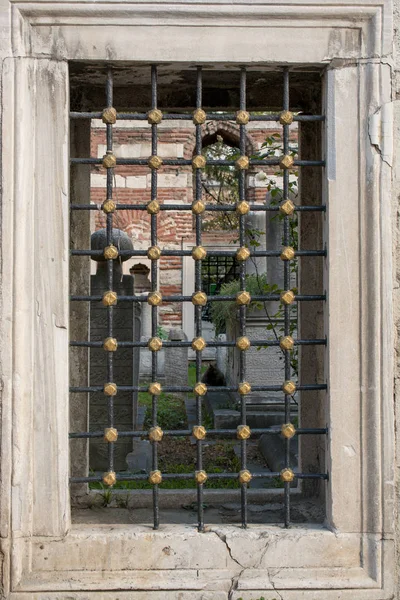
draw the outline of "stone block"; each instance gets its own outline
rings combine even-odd
[[[117,386],[124,385],[135,386],[138,382],[138,348],[120,348],[113,353],[114,379]],[[134,341],[138,332],[135,307],[126,303],[120,303],[113,308],[113,335],[120,341]],[[137,392],[118,392],[114,400],[114,422],[117,429],[130,430],[135,428],[137,405]],[[89,415],[89,430],[103,431],[108,425],[108,399],[101,393],[90,394]],[[108,335],[108,309],[99,302],[90,302],[90,325],[91,341],[103,341]],[[101,348],[90,348],[90,385],[101,386],[107,381],[107,353]],[[94,470],[106,470],[108,466],[108,447],[102,438],[89,440],[89,467]],[[123,276],[120,265],[114,260],[113,286],[118,295],[132,295],[134,288],[134,278],[130,275]],[[99,261],[96,275],[91,275],[91,295],[101,295],[108,289],[107,270],[104,262]],[[126,469],[125,456],[132,448],[132,441],[124,438],[118,440],[115,446],[114,467],[116,471]],[[113,233],[113,243],[120,243],[123,248],[133,247],[131,241],[126,234],[114,228]],[[98,230],[92,237],[92,248],[103,249],[106,243],[105,230]]]
[[[176,386],[188,386],[188,347],[173,347],[165,349],[165,385]],[[187,337],[182,329],[170,329],[168,339],[170,341],[187,341]],[[177,393],[177,395],[186,396],[186,393]]]
[[[225,409],[234,409],[235,403],[230,393],[224,390],[219,391],[208,391],[204,397],[204,404],[207,411],[210,415],[214,414],[216,410]]]
[[[278,412],[274,412],[263,410],[247,410],[247,424],[252,428],[264,428],[278,426],[285,422],[284,419],[284,413]]]
[[[142,347],[140,350],[140,376],[143,376],[147,378],[151,376],[152,368],[152,352],[146,347]],[[164,377],[165,371],[165,349],[161,349],[161,350],[157,352],[157,372],[160,377]],[[141,340],[142,341],[148,342],[148,337],[142,335]]]
[[[226,376],[227,370],[227,347],[216,347],[216,365],[219,370]],[[221,342],[226,342],[227,338],[226,334],[219,334],[216,339]]]
[[[128,466],[129,471],[133,473],[149,473],[152,467],[152,450],[151,443],[147,440],[132,440],[132,450],[126,457],[126,462]]]
[[[285,459],[286,441],[282,436],[274,434],[264,434],[260,437],[259,444],[259,448],[267,463],[272,472],[279,472],[287,466]],[[295,454],[295,451],[298,446],[298,440],[297,437],[291,440],[290,465],[291,469],[296,469],[298,465],[298,460]]]
[[[127,176],[126,179],[126,188],[133,189],[145,189],[146,187],[147,180],[145,175],[141,176]]]
[[[227,409],[218,409],[213,411],[214,423],[214,429],[235,429],[240,422],[240,412],[235,410]]]

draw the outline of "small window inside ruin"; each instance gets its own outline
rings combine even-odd
[[[201,531],[207,523],[258,523],[323,522],[324,516],[326,413],[326,393],[324,313],[326,301],[323,274],[325,261],[322,136],[324,129],[321,71],[271,67],[110,64],[97,66],[75,63],[71,65],[71,335],[70,386],[71,490],[75,519],[159,524],[173,522],[196,523]]]

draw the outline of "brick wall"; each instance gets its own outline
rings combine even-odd
[[[118,166],[114,171],[115,183],[114,197],[119,203],[132,204],[144,203],[150,201],[151,183],[150,169],[146,166]],[[194,221],[191,211],[169,211],[159,213],[157,231],[159,247],[179,250],[184,245],[195,245]],[[193,174],[191,166],[163,166],[158,173],[158,200],[160,204],[169,203],[190,204],[193,200]],[[194,127],[190,120],[181,122],[168,121],[161,124],[158,129],[158,154],[165,158],[192,158],[195,146]],[[151,127],[145,122],[122,122],[114,130],[114,151],[117,157],[149,157],[151,153]],[[115,226],[127,232],[132,238],[135,248],[144,249],[150,245],[150,216],[144,210],[117,211],[114,220]],[[182,259],[178,257],[161,257],[159,264],[159,286],[163,295],[182,294]],[[247,128],[246,151],[249,156],[259,150],[266,137],[282,131],[275,123],[258,124],[253,122]],[[239,126],[232,122],[207,122],[203,128],[204,144],[214,143],[217,134],[234,144],[239,138]],[[96,166],[92,168],[91,185],[91,201],[100,207],[106,196],[106,169]],[[163,304],[160,310],[160,324],[166,328],[182,326],[182,307],[180,303]],[[102,157],[106,150],[105,129],[100,121],[92,121],[91,156]],[[226,246],[238,237],[235,231],[211,231],[203,233],[203,245]],[[266,183],[255,179],[256,171],[248,171],[248,200],[252,202],[265,202]],[[95,213],[94,229],[105,227],[104,213],[100,210]],[[149,265],[148,259],[131,259],[123,266],[127,271],[133,264],[142,263]],[[262,169],[273,177],[274,168]],[[297,133],[293,127],[292,141],[296,141]]]

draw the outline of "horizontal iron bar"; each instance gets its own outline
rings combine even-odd
[[[96,438],[104,438],[104,431],[96,431],[94,432],[74,432],[69,434],[69,439]],[[325,435],[329,432],[327,428],[300,428],[296,430],[295,435]],[[265,434],[271,434],[275,435],[281,433],[281,429],[279,426],[274,428],[263,428],[251,429],[251,438]],[[215,429],[213,430],[207,430],[207,437],[212,436],[217,436],[221,435],[226,436],[237,436],[237,429]],[[145,431],[118,431],[118,438],[122,438],[147,437],[148,433]],[[175,436],[179,437],[184,436],[192,436],[192,430],[163,430],[163,436]]]
[[[93,386],[87,387],[81,386],[69,387],[71,393],[92,393],[104,391],[102,386]],[[296,386],[296,391],[304,391],[327,390],[327,385],[325,384],[305,384]],[[194,392],[194,388],[187,386],[162,386],[162,392]],[[252,385],[251,391],[282,391],[282,385],[259,385]],[[144,386],[134,386],[118,385],[118,390],[122,392],[127,391],[148,392],[148,387]],[[238,386],[207,386],[207,391],[213,392],[224,391],[238,391]]]
[[[75,341],[73,340],[68,344],[72,347],[82,347],[99,348],[103,346],[103,341]],[[148,341],[118,341],[118,347],[123,348],[144,348],[148,346]],[[192,343],[191,341],[173,341],[163,340],[162,345],[166,348],[176,348],[191,347]],[[280,345],[279,340],[250,340],[250,346],[256,346],[275,347]],[[327,339],[312,339],[300,340],[294,340],[294,345],[327,345]],[[234,341],[208,341],[206,346],[211,348],[222,347],[234,347],[237,343]]]
[[[216,212],[235,212],[236,208],[234,204],[223,205],[221,204],[205,204],[205,211]],[[189,204],[183,205],[169,204],[160,204],[160,211],[191,211],[193,207]],[[325,212],[326,208],[326,205],[313,206],[304,205],[302,206],[295,206],[295,212]],[[147,210],[147,204],[120,204],[116,203],[116,210],[136,210],[143,211]],[[279,206],[267,206],[259,204],[250,204],[250,211],[265,212],[279,212]],[[101,210],[101,204],[70,204],[70,210]]]
[[[133,166],[144,166],[148,165],[148,158],[117,158],[116,166],[132,165]],[[274,158],[272,159],[249,159],[249,164],[255,166],[269,166],[267,165],[277,166],[280,162],[280,158]],[[102,165],[102,158],[87,157],[89,158],[70,158],[70,164],[85,164]],[[188,166],[192,165],[192,159],[168,159],[163,159],[163,165],[168,166]],[[293,166],[325,166],[325,160],[296,160],[295,158]],[[208,166],[235,166],[235,160],[217,159],[211,159],[206,161]]]
[[[250,251],[250,257],[278,257],[281,255],[281,251],[277,250],[267,250],[263,251]],[[193,255],[191,250],[169,250],[161,249],[161,256],[175,256],[180,257]],[[71,256],[101,256],[104,254],[103,250],[71,250]],[[295,256],[326,256],[326,250],[295,250]],[[118,252],[120,256],[132,257],[139,256],[147,256],[147,250],[122,250]],[[215,257],[219,256],[234,257],[236,256],[236,251],[217,251],[214,250],[206,252],[208,257]]]
[[[300,294],[295,296],[294,301],[326,301],[326,295],[302,295]],[[141,295],[143,296],[118,296],[118,302],[133,302],[142,303],[147,302],[148,296]],[[177,296],[163,296],[163,303],[172,302],[191,302],[192,296],[175,295]],[[265,295],[255,295],[251,297],[253,301],[280,301],[280,294],[267,294]],[[101,301],[103,297],[99,295],[87,296],[74,296],[69,297],[71,301]],[[236,300],[235,296],[216,295],[207,297],[209,302],[232,301]]]
[[[70,114],[70,118],[75,119],[102,119],[102,112],[96,111],[87,112],[71,111]],[[122,113],[117,113],[117,120],[140,120],[147,121],[148,118],[147,113],[120,112]],[[207,120],[220,121],[236,121],[236,113],[227,113],[223,114],[219,113],[207,113]],[[163,120],[192,120],[192,113],[163,113]],[[314,121],[325,121],[325,115],[294,115],[292,120],[301,122]],[[280,114],[263,115],[250,115],[250,121],[259,121],[263,122],[270,121],[279,121],[280,117]]]
[[[148,481],[148,475],[144,474],[126,475],[122,473],[116,473],[116,481]],[[195,473],[180,473],[176,474],[170,473],[162,473],[162,479],[166,481],[175,479],[180,480],[189,480],[194,479]],[[83,477],[70,477],[70,483],[79,483],[102,482],[102,475],[97,476]],[[224,472],[222,473],[207,473],[208,479],[236,479],[239,477],[239,473],[230,473]],[[294,477],[298,479],[328,479],[328,475],[321,473],[310,473],[304,474],[295,472]],[[280,472],[251,472],[252,477],[257,479],[268,478],[273,478],[280,477]]]

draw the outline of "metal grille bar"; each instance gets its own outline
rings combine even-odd
[[[148,160],[139,158],[118,158],[116,162],[117,165],[126,166],[144,166],[148,165]],[[279,159],[265,159],[261,160],[255,159],[249,159],[249,166],[278,166],[280,163]],[[96,158],[71,158],[70,160],[71,164],[81,164],[102,165],[103,163],[102,159]],[[308,166],[325,166],[325,161],[321,160],[294,160],[293,166],[307,167]],[[166,166],[188,166],[192,165],[192,161],[187,159],[163,159],[163,164]],[[235,162],[231,160],[217,159],[211,159],[206,162],[211,166],[235,166]]]
[[[102,119],[102,112],[84,112],[70,111],[70,119]],[[235,113],[207,113],[207,119],[215,121],[233,121],[237,118]],[[117,113],[117,120],[140,120],[147,121],[148,119],[147,113]],[[300,122],[306,122],[325,121],[325,115],[299,115],[293,115],[293,121]],[[250,115],[248,120],[253,121],[267,122],[280,121],[280,114],[272,114],[270,115]],[[163,113],[163,120],[191,120],[191,113]]]
[[[231,205],[218,204],[217,206],[212,204],[205,204],[205,210],[213,212],[233,212],[237,209]],[[160,211],[191,211],[192,209],[191,205],[169,204],[160,205]],[[120,204],[116,203],[116,210],[139,210],[143,211],[147,210],[147,204]],[[250,211],[271,212],[279,212],[279,207],[275,206],[268,206],[256,204],[249,204],[250,207]],[[294,210],[296,212],[325,212],[326,208],[325,206],[321,205],[319,206],[296,206]],[[101,205],[91,204],[71,204],[71,210],[97,210],[101,209]]]
[[[297,435],[324,435],[328,433],[328,428],[299,428],[295,431]],[[104,435],[104,431],[99,431],[97,432],[88,432],[70,433],[69,436],[71,439],[92,438],[102,438]],[[207,436],[221,436],[234,437],[237,433],[237,429],[209,429],[207,432]],[[274,428],[251,428],[252,437],[256,437],[266,433],[268,434],[281,435],[281,428]],[[163,430],[163,436],[177,436],[192,435],[192,430]],[[119,437],[143,437],[143,431],[119,431]]]
[[[324,122],[324,115],[298,115],[290,112],[289,95],[289,68],[283,69],[283,112],[278,114],[249,115],[246,110],[246,70],[243,66],[238,72],[240,83],[240,104],[238,113],[207,113],[207,119],[215,121],[238,121],[240,134],[239,145],[240,157],[237,161],[221,159],[207,160],[209,166],[233,166],[238,169],[239,200],[237,205],[221,204],[204,204],[203,210],[196,210],[196,205],[202,202],[202,170],[205,160],[202,154],[202,122],[195,122],[196,142],[194,159],[159,159],[157,121],[160,114],[163,120],[192,120],[190,113],[160,113],[157,106],[157,67],[153,64],[151,71],[151,149],[151,158],[116,158],[113,153],[113,126],[119,120],[149,120],[149,113],[116,112],[113,106],[113,72],[108,70],[106,84],[106,110],[113,117],[106,121],[106,156],[102,158],[70,158],[71,164],[103,165],[107,171],[106,189],[108,202],[113,205],[112,211],[94,204],[71,204],[71,210],[104,210],[106,214],[106,231],[107,249],[113,248],[113,212],[121,210],[137,210],[150,212],[151,248],[147,250],[118,250],[117,255],[125,258],[147,256],[151,259],[151,292],[153,296],[159,294],[157,262],[161,256],[191,257],[192,251],[163,249],[157,247],[157,212],[162,211],[194,211],[196,248],[202,248],[202,211],[217,212],[236,211],[238,215],[240,248],[246,247],[245,216],[248,211],[280,212],[282,207],[247,203],[246,196],[246,172],[250,166],[279,166],[283,171],[283,202],[289,201],[289,168],[324,167],[325,160],[306,160],[293,158],[289,145],[289,129],[292,122]],[[154,529],[159,528],[159,486],[163,480],[196,480],[198,529],[204,531],[204,486],[207,480],[237,478],[240,484],[242,526],[247,527],[247,489],[251,479],[279,477],[284,483],[284,523],[287,528],[290,523],[291,482],[295,479],[328,479],[325,473],[293,473],[290,464],[291,438],[295,435],[327,435],[327,428],[295,428],[291,422],[291,406],[295,390],[327,390],[326,383],[296,385],[291,379],[292,374],[290,349],[282,346],[280,339],[249,340],[248,347],[281,347],[284,357],[284,382],[276,385],[250,385],[246,380],[246,351],[239,352],[239,385],[205,386],[201,383],[202,363],[202,350],[196,348],[196,386],[163,386],[163,392],[195,392],[197,428],[203,429],[202,399],[205,391],[231,391],[240,393],[240,424],[237,429],[211,429],[196,438],[197,465],[194,473],[159,473],[158,438],[149,434],[152,444],[152,471],[149,475],[114,473],[114,446],[117,437],[143,438],[143,431],[115,431],[113,394],[107,395],[108,409],[107,428],[103,431],[70,432],[70,438],[105,438],[108,443],[108,471],[102,476],[70,477],[71,483],[100,482],[112,486],[119,481],[151,481],[153,492]],[[202,307],[205,302],[231,301],[239,304],[239,338],[246,337],[246,311],[251,298],[246,289],[246,259],[239,262],[240,302],[236,296],[205,296],[202,286],[202,260],[195,260],[195,287],[193,296],[177,295],[161,297],[151,307],[151,338],[157,337],[159,306],[164,302],[194,302],[196,338],[202,338]],[[193,205],[159,204],[157,190],[157,173],[161,164],[167,166],[192,166],[195,173],[195,196]],[[151,173],[151,203],[127,204],[113,202],[113,185],[114,167],[119,166],[149,166]],[[256,438],[266,433],[285,436],[285,468],[280,472],[250,473],[247,466],[247,440],[250,434]],[[246,397],[250,391],[281,391],[284,395],[285,423],[280,427],[255,428],[251,432],[247,426]],[[247,121],[280,122],[283,128],[283,158],[255,159],[246,155],[246,125]],[[241,440],[240,473],[205,473],[203,466],[203,440],[205,435]],[[249,257],[280,257],[284,262],[284,289],[290,290],[291,261],[303,257],[326,257],[326,249],[303,250],[290,248],[289,213],[284,213],[283,248],[279,250],[249,250]],[[113,337],[114,325],[114,306],[111,302],[107,307],[107,341],[70,341],[70,347],[104,348],[107,353],[107,385],[115,385],[113,355],[117,342]],[[159,392],[157,351],[152,349],[151,372],[152,382],[149,387],[120,385],[120,391],[152,392],[152,432],[158,429],[158,396]],[[307,301],[326,301],[325,294],[300,294],[293,294],[292,301],[283,306],[284,336],[288,338],[291,332],[291,307]],[[114,293],[114,255],[101,250],[81,249],[71,251],[71,256],[104,256],[107,260],[108,285],[109,293]],[[202,66],[197,68],[196,111],[202,112]],[[104,112],[72,112],[71,119],[104,119]],[[326,339],[292,339],[292,346],[326,345]],[[238,251],[210,250],[206,256],[234,260]],[[72,393],[97,393],[103,390],[102,386],[90,385],[70,387]],[[119,296],[117,302],[148,303],[148,295]],[[95,295],[73,295],[71,302],[100,302],[104,297]],[[118,342],[119,348],[144,348],[149,343],[131,340]],[[251,299],[259,301],[281,301],[281,294],[258,294]],[[294,206],[290,212],[325,211],[325,206],[304,206]],[[193,436],[193,430],[165,430],[163,436]],[[236,346],[238,341],[211,341],[206,344],[211,348]],[[193,346],[193,342],[164,341],[163,346],[168,348]],[[285,434],[284,427],[292,428],[290,435]],[[151,205],[158,210],[148,210]]]

